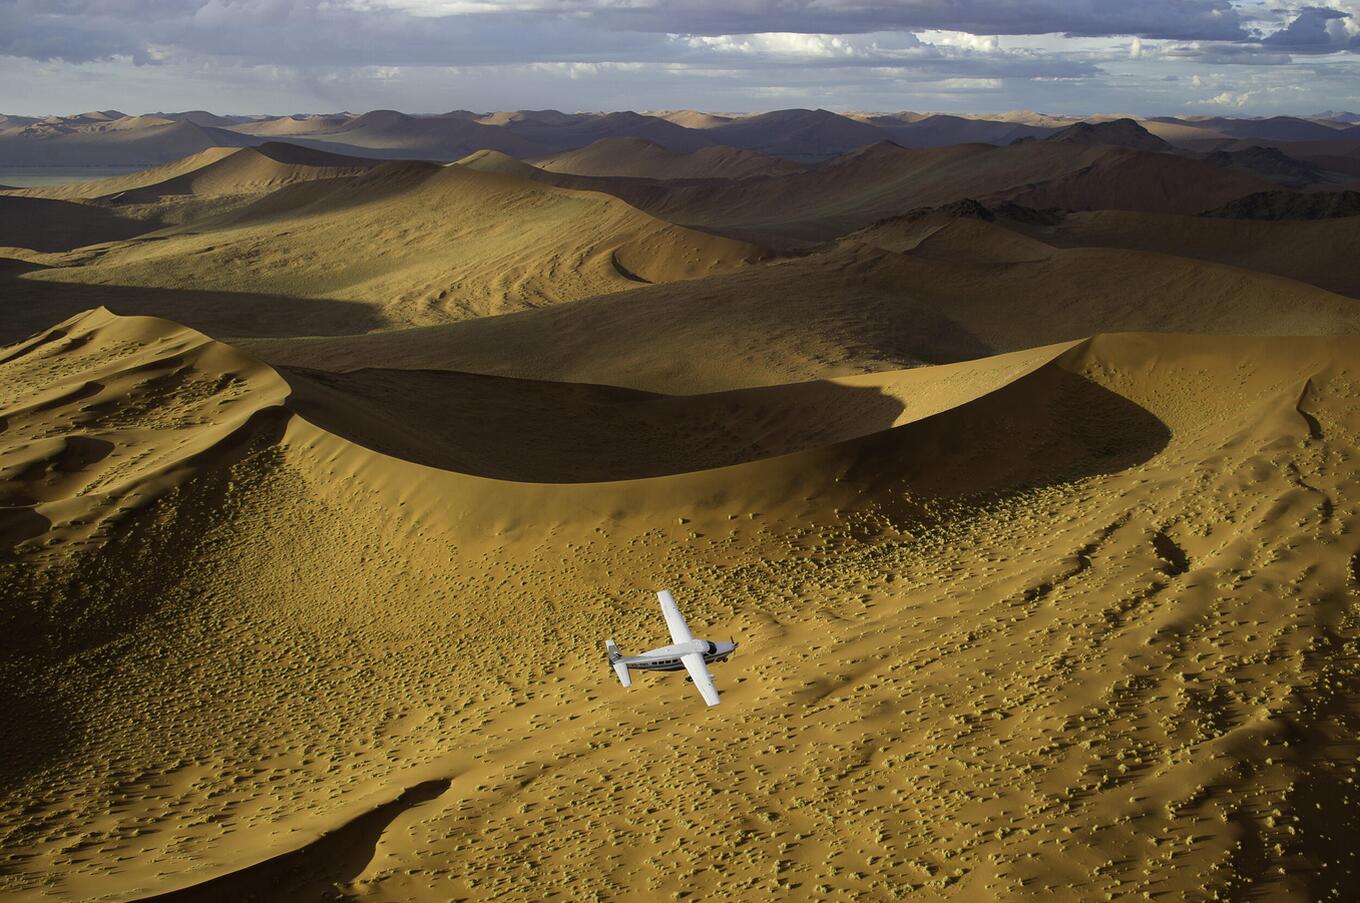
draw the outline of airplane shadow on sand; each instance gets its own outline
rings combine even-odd
[[[305,846],[190,887],[141,899],[141,903],[234,903],[251,901],[347,899],[340,888],[360,876],[375,854],[379,843],[388,826],[401,814],[446,792],[453,782],[448,779],[436,779],[423,782],[407,789],[395,799],[328,832]]]

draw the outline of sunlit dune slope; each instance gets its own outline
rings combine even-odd
[[[785,174],[800,171],[803,167],[791,161],[737,148],[719,146],[703,148],[690,153],[676,153],[649,141],[635,138],[607,138],[584,147],[531,161],[535,166],[546,171],[588,176],[644,178],[667,180],[690,179],[741,179]]]
[[[162,197],[181,195],[211,196],[241,194],[263,194],[294,183],[358,175],[376,165],[376,161],[325,153],[282,143],[268,143],[257,147],[240,149],[195,169],[139,187],[120,188],[103,196],[118,203],[145,203]]]
[[[483,149],[456,161],[456,165],[477,171],[534,179],[542,178],[545,173],[534,166],[499,151]]]
[[[0,663],[3,889],[11,897],[136,899],[197,885],[189,899],[346,896],[376,900],[580,897],[590,894],[887,896],[911,888],[924,899],[1237,895],[1323,900],[1353,885],[1357,695],[1360,591],[1352,460],[1360,449],[1359,339],[1114,335],[977,362],[780,390],[811,402],[766,435],[807,436],[800,452],[652,479],[566,485],[508,482],[426,467],[355,444],[289,410],[287,380],[238,353],[169,323],[92,312],[0,353],[0,377],[24,394],[2,404],[6,499],[0,613],[13,643]],[[674,588],[698,634],[741,639],[737,658],[713,669],[724,703],[707,714],[684,681],[640,674],[631,692],[614,683],[598,652],[605,635],[634,650],[664,635],[650,589]],[[443,377],[531,418],[547,416],[495,381]],[[772,409],[751,392],[732,397],[731,421],[748,430]],[[693,400],[664,400],[672,429],[709,430]],[[658,399],[579,386],[580,398],[643,408]],[[513,427],[469,408],[441,432]],[[429,413],[387,404],[394,425]],[[816,400],[819,391],[843,395],[843,413]],[[146,458],[119,444],[136,433]]]
[[[67,200],[91,199],[116,194],[125,191],[142,188],[176,178],[211,165],[235,154],[242,149],[233,147],[212,147],[171,162],[130,173],[108,178],[23,189],[14,189],[13,193],[23,196],[43,197]]]
[[[343,127],[350,117],[340,116],[308,115],[296,115],[271,118],[231,126],[231,130],[243,134],[270,137],[284,137],[328,132],[337,130]]]
[[[435,322],[552,304],[656,282],[688,278],[736,267],[765,255],[758,247],[677,227],[650,217],[605,194],[561,190],[509,176],[427,164],[384,164],[362,176],[289,185],[242,210],[157,234],[155,240],[118,245],[82,266],[45,270],[31,279],[359,302],[389,325]]]
[[[1241,335],[1354,334],[1360,331],[1360,310],[1352,300],[1294,281],[1194,259],[1141,251],[1093,248],[1058,249],[995,224],[941,216],[867,229],[822,252],[687,282],[653,286],[549,309],[388,334],[332,338],[261,340],[246,343],[254,352],[275,363],[342,371],[368,367],[455,370],[525,378],[608,384],[650,391],[689,394],[847,375],[925,363],[942,363],[1081,338],[1104,329]]]
[[[10,534],[51,529],[62,544],[103,544],[119,527],[121,521],[202,469],[212,469],[224,454],[266,430],[272,408],[288,394],[287,384],[270,368],[225,345],[166,321],[140,317],[119,317],[99,309],[7,348],[0,357],[8,388],[0,417],[0,483]]]
[[[67,200],[100,199],[113,204],[146,203],[166,196],[189,195],[210,196],[240,194],[262,194],[295,182],[357,175],[376,165],[377,161],[329,153],[280,142],[271,142],[249,148],[213,147],[173,162],[125,175],[91,181],[15,190],[16,195]]]
[[[255,148],[211,148],[165,165],[114,178],[29,189],[17,189],[0,196],[0,246],[48,252],[118,241],[151,232],[169,224],[200,220],[236,208],[288,184],[361,174],[373,165],[372,161],[327,154],[286,144],[271,143]]]

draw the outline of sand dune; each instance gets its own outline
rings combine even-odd
[[[328,299],[367,306],[386,325],[412,325],[528,308],[726,270],[766,256],[753,245],[683,229],[655,219],[605,194],[562,190],[509,176],[430,164],[384,164],[359,177],[314,181],[287,186],[240,210],[109,249],[81,265],[46,269],[28,276],[28,280],[239,293],[279,298]],[[213,325],[191,317],[197,326]]]
[[[334,178],[360,174],[375,165],[377,161],[326,153],[286,143],[269,142],[252,148],[211,148],[168,164],[113,178],[23,190],[16,193],[28,196],[67,199],[100,199],[117,205],[147,203],[168,197],[188,195],[203,197],[230,195],[264,194],[295,182]]]
[[[1330,291],[1360,298],[1360,273],[1351,263],[1360,253],[1360,217],[1309,221],[1291,220],[1247,220],[1176,216],[1118,211],[1099,211],[1067,215],[1049,240],[1095,246],[1132,248],[1204,259],[1275,274],[1319,286]]]
[[[551,483],[590,482],[651,477],[738,464],[862,437],[927,417],[991,391],[1058,356],[1066,345],[993,357],[984,373],[973,363],[687,396],[662,395],[606,386],[510,379],[449,371],[368,369],[339,373],[283,367],[282,374],[292,388],[287,405],[313,423],[368,448],[433,467],[508,480]],[[450,423],[478,424],[477,430],[450,430]]]
[[[23,196],[55,198],[65,200],[83,200],[103,197],[130,190],[138,189],[177,178],[217,162],[237,152],[240,148],[228,147],[210,147],[200,151],[170,162],[114,177],[46,186],[36,188],[14,189],[13,193]]]
[[[250,137],[225,129],[200,126],[188,121],[177,121],[152,117],[124,117],[94,121],[78,117],[71,120],[0,130],[0,161],[7,165],[49,166],[64,165],[153,165],[170,162],[212,147],[246,146],[257,142]]]
[[[911,886],[928,898],[966,896],[1242,893],[1291,898],[1346,887],[1355,736],[1331,730],[1353,707],[1342,643],[1354,630],[1348,536],[1360,515],[1346,488],[1360,426],[1348,365],[1357,339],[1106,336],[1060,348],[901,375],[902,399],[919,409],[897,427],[749,464],[653,479],[567,486],[484,480],[373,453],[279,408],[282,381],[240,355],[169,324],[90,313],[0,356],[5,379],[26,394],[5,404],[5,456],[29,494],[5,510],[9,550],[0,565],[12,597],[46,600],[6,622],[12,635],[50,636],[49,623],[68,625],[58,646],[32,643],[0,702],[28,728],[7,737],[5,814],[8,894],[131,899],[198,885],[215,899],[342,892],[366,899],[482,898],[645,888],[649,894],[885,894]],[[715,670],[729,717],[697,719],[684,683],[657,679],[630,694],[606,682],[594,643],[602,632],[640,640],[658,632],[646,589],[661,579],[685,597],[691,623],[740,633],[739,658]],[[63,449],[41,445],[60,422]]]
[[[665,180],[688,179],[741,179],[798,172],[802,167],[789,161],[735,148],[717,146],[704,148],[689,154],[678,154],[645,140],[633,138],[612,138],[602,140],[580,149],[532,161],[535,166],[545,171],[587,176],[644,178]]]
[[[862,120],[885,130],[893,141],[905,147],[935,147],[967,143],[980,143],[1007,145],[1017,140],[1030,137],[1043,137],[1051,133],[1051,126],[1046,123],[1031,123],[976,117],[965,117],[943,114],[896,114],[888,116],[868,116]]]
[[[963,199],[1009,200],[1035,207],[1058,207],[1071,210],[1128,209],[1196,214],[1255,191],[1279,187],[1263,177],[1179,156],[1136,151],[1120,147],[1035,141],[1007,147],[972,144],[929,149],[905,149],[891,143],[876,144],[839,157],[817,168],[770,179],[659,190],[623,181],[599,180],[596,186],[662,218],[758,241],[823,241],[919,207],[939,205]]]
[[[676,111],[655,112],[651,114],[686,128],[697,129],[710,128],[730,122],[734,117],[692,110],[680,110]]]
[[[695,280],[648,287],[546,309],[394,333],[347,337],[250,341],[246,346],[273,363],[337,370],[377,367],[456,370],[529,379],[597,383],[663,393],[699,393],[849,375],[927,363],[938,364],[1081,338],[1099,330],[1272,335],[1360,334],[1360,311],[1351,299],[1283,278],[1189,258],[1113,248],[1059,249],[994,224],[938,217],[868,229],[823,252]]]
[[[530,179],[548,181],[552,183],[545,172],[530,164],[495,150],[483,149],[456,161],[456,165],[481,172],[496,173]]]
[[[8,519],[34,524],[44,521],[64,545],[78,546],[106,541],[124,519],[191,476],[195,469],[217,467],[219,452],[239,446],[264,429],[269,409],[287,394],[287,385],[264,365],[192,331],[161,320],[118,317],[99,309],[4,350],[3,363],[15,392],[7,394],[3,415],[6,427],[0,470]],[[60,410],[61,429],[43,425]]]
[[[482,113],[460,110],[438,115],[410,115],[394,110],[374,110],[363,114],[299,115],[258,118],[218,116],[205,111],[137,116],[105,111],[66,117],[6,117],[0,120],[0,165],[158,165],[211,146],[248,146],[274,138],[295,140],[321,150],[357,156],[453,161],[481,149],[493,149],[523,158],[563,153],[606,139],[631,138],[649,141],[675,152],[692,152],[711,145],[723,145],[814,162],[887,139],[917,149],[975,142],[1004,146],[1020,138],[1042,138],[1074,124],[1074,118],[1026,114],[983,116],[907,113],[843,115],[824,110],[791,109],[754,114],[722,115],[693,111],[647,114],[630,112],[568,113],[552,110]],[[1172,145],[1210,151],[1237,144],[1292,142],[1333,142],[1355,148],[1358,131],[1291,117],[1260,119],[1154,117],[1137,123]],[[1096,116],[1087,121],[1104,126],[1117,117]]]
[[[113,178],[9,191],[0,195],[0,248],[11,247],[22,257],[23,251],[54,252],[119,241],[143,235],[177,223],[198,222],[240,207],[279,188],[297,183],[356,175],[365,172],[377,162],[333,155],[286,144],[268,143],[256,148],[211,148],[164,165]],[[43,264],[63,262],[41,258]]]
[[[1107,121],[1089,122],[1078,122],[1060,129],[1047,136],[1044,140],[1060,143],[1065,143],[1120,146],[1138,150],[1160,152],[1170,150],[1170,144],[1154,135],[1133,119],[1122,118]]]
[[[375,162],[352,157],[333,155],[282,143],[269,143],[253,148],[243,148],[190,172],[139,188],[124,190],[110,196],[110,200],[120,203],[144,203],[167,196],[188,195],[203,197],[268,193],[284,186],[299,182],[338,178],[360,174],[373,166]]]
[[[87,245],[130,238],[150,230],[147,224],[114,211],[61,200],[32,197],[0,195],[0,257],[10,256],[3,249],[20,248],[43,252],[66,251]]]
[[[876,127],[824,110],[790,109],[754,115],[715,126],[707,131],[715,142],[768,154],[797,157],[824,158],[884,140],[886,134]]]
[[[700,132],[661,119],[630,112],[595,114],[564,114],[557,111],[520,111],[481,115],[464,110],[436,116],[412,116],[393,110],[375,110],[356,117],[304,121],[289,120],[275,125],[257,124],[248,128],[251,135],[285,135],[296,142],[328,151],[394,159],[458,160],[481,149],[491,149],[519,157],[531,157],[582,147],[603,139],[625,136],[651,141],[678,151],[690,151],[715,143]]]
[[[319,133],[333,132],[343,127],[351,117],[344,116],[296,115],[270,118],[234,125],[230,128],[242,134],[282,138]]]

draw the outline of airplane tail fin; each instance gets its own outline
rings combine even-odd
[[[620,661],[622,654],[613,639],[607,639],[606,646],[608,659],[616,673],[623,687],[631,687],[631,679],[627,665]]]

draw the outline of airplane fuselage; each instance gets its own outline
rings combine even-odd
[[[625,656],[615,660],[631,669],[662,671],[671,671],[684,670],[685,666],[681,660],[682,655],[695,652],[702,654],[705,663],[724,661],[732,654],[736,647],[736,643],[726,642],[716,642],[697,639],[681,643],[668,645],[635,655]]]
[[[688,671],[687,680],[693,683],[708,706],[718,706],[720,697],[707,668],[708,663],[727,660],[733,653],[738,645],[734,642],[721,643],[694,638],[671,593],[663,589],[656,594],[673,643],[636,655],[624,656],[612,638],[605,641],[607,660],[624,689],[631,686],[630,669],[658,671]]]

